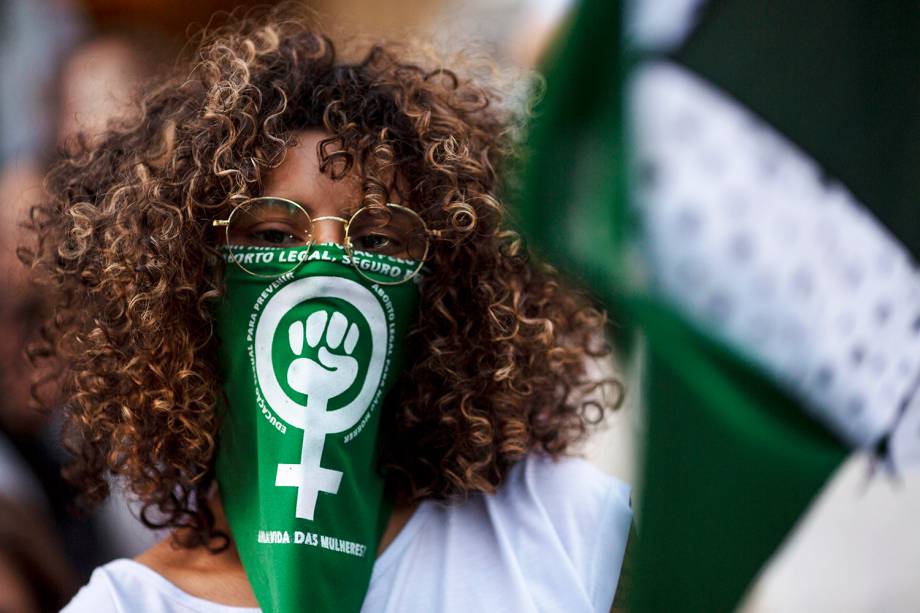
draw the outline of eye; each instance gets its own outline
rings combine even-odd
[[[396,241],[390,237],[380,234],[368,234],[356,238],[355,243],[355,247],[361,250],[377,251],[395,247]]]
[[[254,238],[261,243],[266,243],[276,245],[284,244],[293,240],[293,236],[287,233],[277,230],[264,230],[254,234]]]
[[[259,224],[248,229],[246,244],[276,247],[288,247],[301,245],[305,243],[305,237],[299,235],[299,231],[284,224]]]

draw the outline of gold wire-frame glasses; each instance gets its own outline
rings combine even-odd
[[[295,201],[275,196],[263,196],[240,200],[225,219],[212,220],[213,227],[224,228],[226,243],[232,261],[248,274],[265,278],[275,278],[299,266],[304,261],[302,257],[288,269],[272,275],[266,275],[249,269],[242,263],[242,257],[234,256],[234,249],[253,247],[286,248],[307,247],[307,253],[314,244],[313,233],[314,223],[324,221],[336,221],[344,224],[344,247],[354,269],[366,279],[382,285],[397,285],[410,281],[422,269],[429,253],[430,238],[442,236],[440,231],[429,229],[422,218],[410,208],[390,202],[383,207],[361,207],[348,218],[327,215],[311,218],[303,206]],[[415,267],[398,280],[392,280],[362,270],[362,253],[387,256],[412,263]]]

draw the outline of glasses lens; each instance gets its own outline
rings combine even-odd
[[[273,248],[292,248],[307,245],[310,241],[311,220],[305,211],[293,202],[272,198],[257,198],[241,203],[231,214],[227,231],[228,248],[233,261],[252,274],[256,274],[245,266],[247,249],[252,247]]]
[[[247,201],[238,206],[231,217],[228,229],[228,241],[230,245],[287,248],[302,246],[309,242],[311,221],[304,210],[292,202],[270,198],[260,198]]]
[[[353,250],[411,260],[423,260],[426,254],[428,238],[423,222],[415,213],[407,209],[388,206],[361,209],[352,219],[349,228],[349,237]]]
[[[384,283],[402,282],[413,276],[421,266],[427,254],[428,244],[427,230],[421,218],[411,210],[396,206],[390,205],[385,207],[369,207],[359,210],[352,218],[348,227],[349,243],[356,269],[366,277],[374,281]],[[413,262],[395,263],[401,270],[398,272],[391,269],[376,270],[360,257],[367,254],[385,256]]]

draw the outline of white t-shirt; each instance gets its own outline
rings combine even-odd
[[[422,502],[398,535],[376,561],[362,611],[370,613],[466,613],[470,611],[551,612],[575,613],[609,611],[618,581],[632,517],[628,486],[580,459],[568,458],[557,462],[533,454],[513,467],[496,495],[474,495],[460,505],[448,506],[428,501]],[[187,594],[148,567],[123,558],[96,569],[89,582],[65,609],[64,613],[144,612],[257,613],[257,609],[223,606]]]

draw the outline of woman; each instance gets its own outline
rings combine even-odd
[[[63,160],[49,175],[50,200],[32,212],[38,240],[31,266],[60,296],[43,354],[56,362],[70,401],[66,439],[76,458],[68,474],[94,503],[107,496],[106,476],[118,477],[143,502],[147,524],[174,529],[172,538],[132,560],[119,560],[99,569],[67,610],[222,611],[227,605],[282,610],[450,611],[471,610],[609,610],[629,527],[628,489],[577,459],[560,459],[605,411],[587,396],[603,382],[586,379],[585,361],[605,354],[604,318],[550,269],[529,260],[519,241],[505,226],[499,174],[513,152],[512,118],[495,104],[497,94],[444,68],[431,71],[409,61],[403,51],[375,45],[356,62],[340,58],[328,39],[291,20],[272,17],[230,25],[204,44],[192,64],[142,97],[140,113]]]

